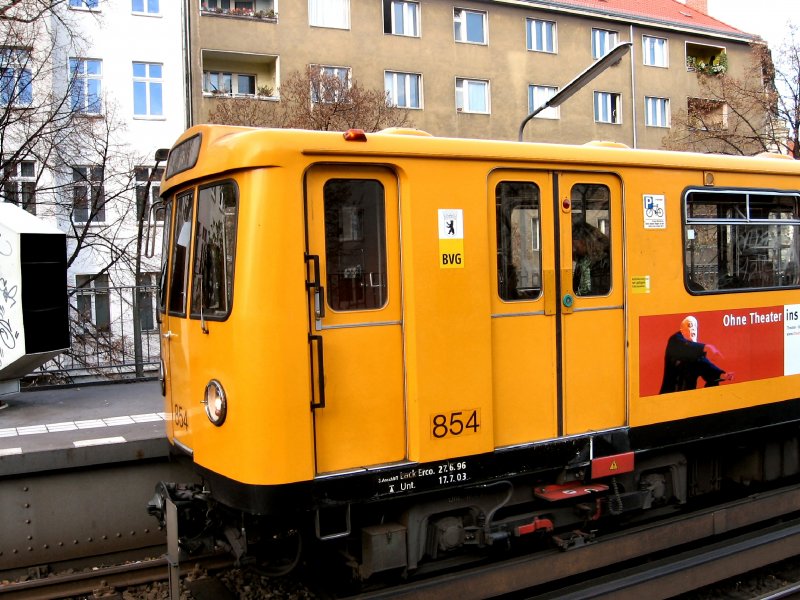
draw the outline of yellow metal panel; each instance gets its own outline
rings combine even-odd
[[[397,179],[391,171],[379,168],[338,166],[316,166],[307,175],[309,252],[319,257],[321,284],[327,282],[325,233],[326,221],[323,193],[324,184],[331,179],[363,179],[379,181],[384,191],[386,270],[385,288],[387,296],[385,305],[376,309],[333,310],[329,304],[321,320],[312,312],[313,334],[321,336],[324,350],[324,383],[325,407],[315,408],[314,419],[317,473],[325,473],[404,460],[406,453],[403,366],[403,353]]]

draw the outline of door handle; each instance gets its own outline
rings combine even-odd
[[[312,372],[312,397],[311,410],[325,408],[325,396],[323,338],[319,335],[309,335],[309,343],[311,347],[315,342],[317,345],[317,382],[314,386],[313,367],[313,354],[311,358]],[[315,395],[315,387],[317,392]]]
[[[318,321],[325,316],[325,309],[324,288],[320,283],[320,270],[319,255],[305,254],[305,261],[313,263],[314,281],[307,281],[306,284],[307,289],[314,289],[314,306],[315,316]]]
[[[178,337],[178,335],[170,330],[169,330],[163,334],[163,337],[168,340],[171,338],[176,337]]]

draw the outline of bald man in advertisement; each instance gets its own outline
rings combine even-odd
[[[712,362],[709,357],[713,357],[716,361],[723,356],[715,346],[697,341],[698,335],[698,326],[697,319],[691,315],[684,318],[680,326],[680,330],[671,336],[668,341],[665,352],[664,371],[660,394],[697,389],[698,379],[702,378],[704,382],[704,387],[711,387],[718,386],[721,381],[729,381],[733,379],[733,373],[727,372]]]

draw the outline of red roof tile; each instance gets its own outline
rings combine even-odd
[[[561,6],[582,9],[589,11],[615,15],[652,21],[656,24],[666,24],[694,29],[700,29],[722,34],[732,35],[736,37],[757,37],[740,30],[675,0],[545,0],[539,3],[534,0],[531,4],[551,5],[555,8]]]

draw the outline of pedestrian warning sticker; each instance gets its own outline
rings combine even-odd
[[[440,260],[440,268],[464,268],[464,244],[463,221],[463,209],[438,209],[439,250]]]

